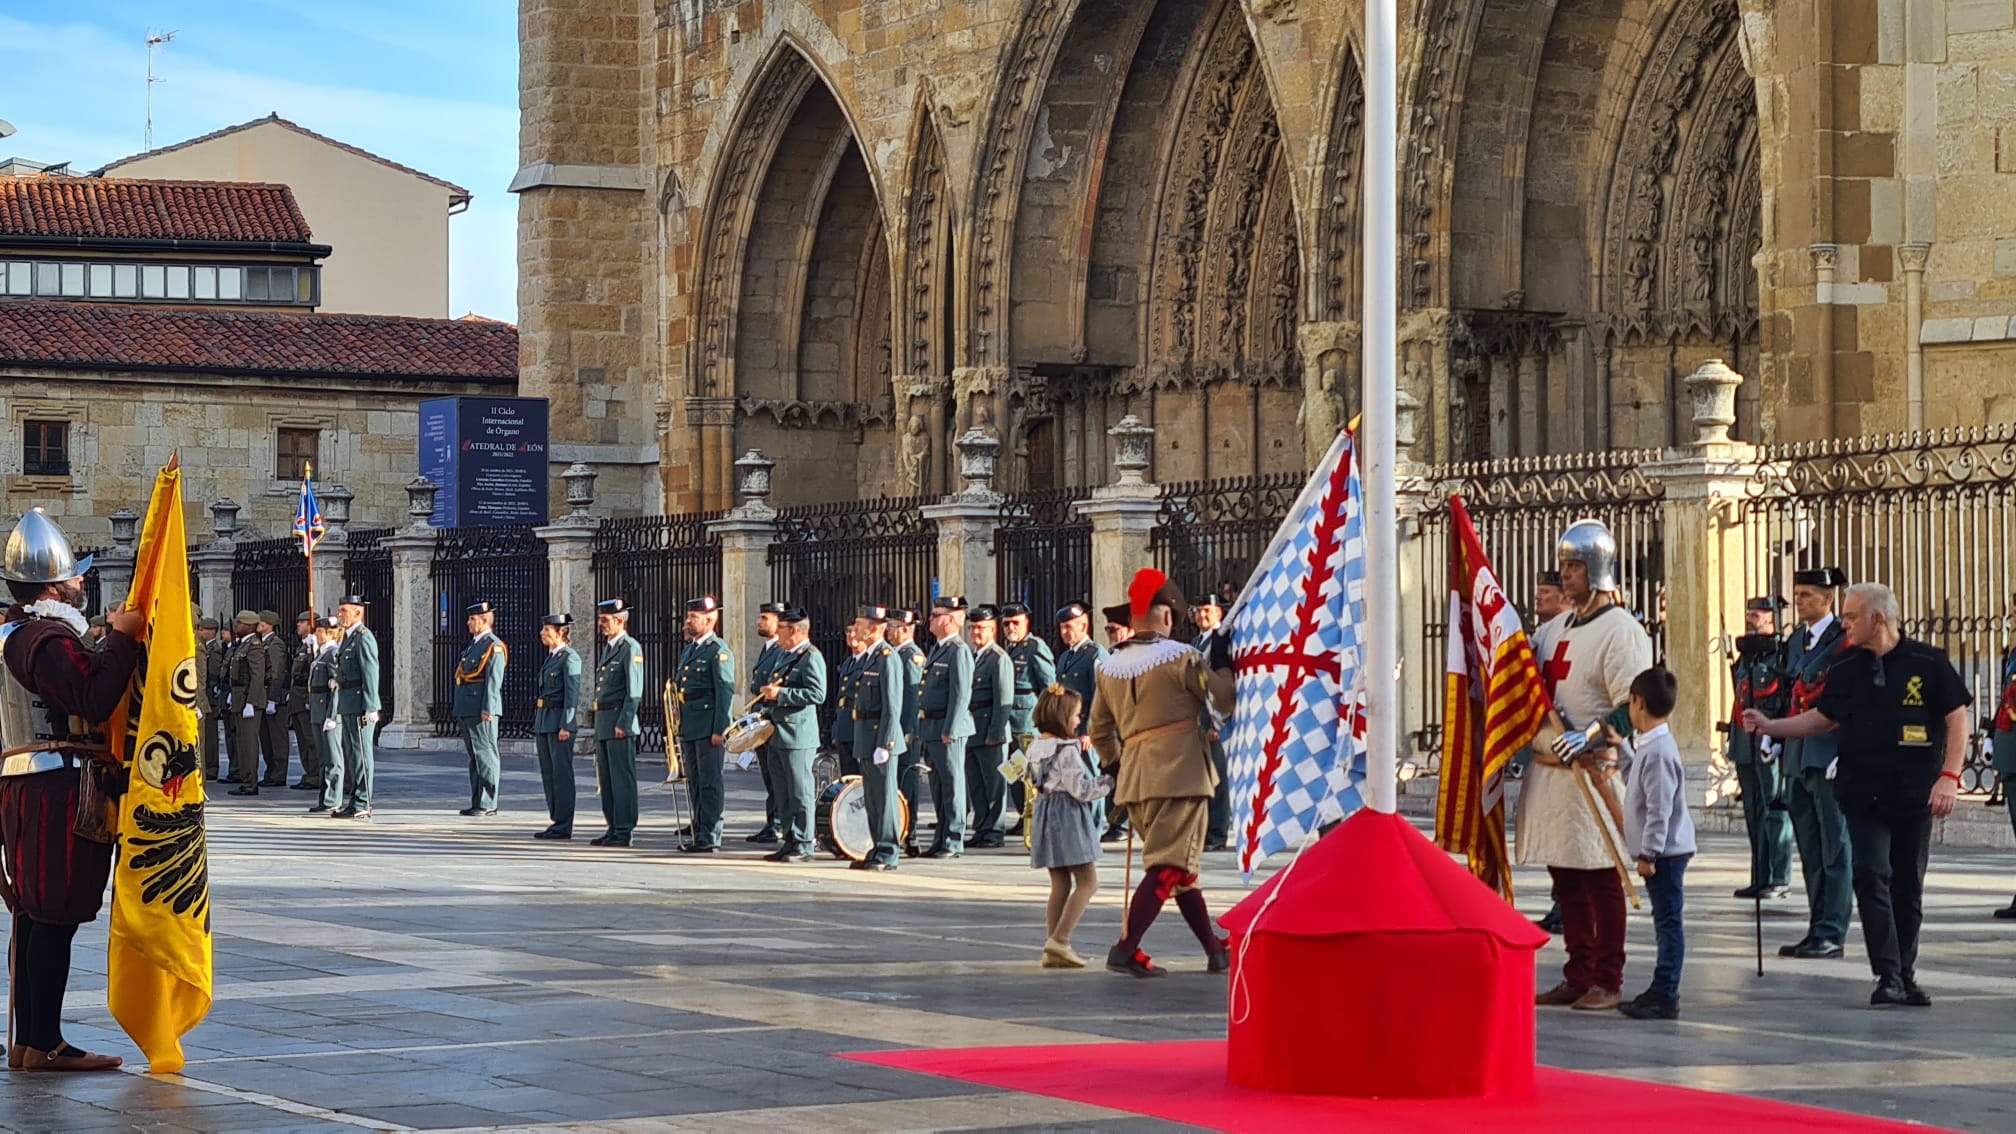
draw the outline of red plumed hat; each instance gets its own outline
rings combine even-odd
[[[1147,615],[1151,607],[1157,604],[1168,605],[1171,609],[1173,618],[1179,620],[1184,616],[1184,600],[1180,591],[1165,574],[1152,568],[1145,568],[1138,571],[1128,588],[1129,608],[1132,619],[1141,619]]]

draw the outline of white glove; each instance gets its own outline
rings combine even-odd
[[[244,707],[241,715],[245,719],[252,719],[255,715],[255,707],[249,704]]]
[[[274,715],[277,711],[277,703],[273,701],[267,701],[265,710],[268,715]]]
[[[199,722],[203,719],[204,713],[202,709],[198,708],[193,709],[196,718]]]
[[[872,757],[872,761],[877,767],[885,764],[890,760],[891,754],[889,750],[883,747],[877,747],[874,751]]]
[[[1825,771],[1825,780],[1832,781],[1835,779],[1838,766],[1838,756],[1831,760]]]
[[[322,727],[322,731],[327,732],[333,732],[338,728],[339,722],[336,718],[332,717],[327,719]]]
[[[380,720],[380,713],[376,710],[366,712],[363,716],[364,723],[374,725]]]
[[[1760,760],[1767,764],[1777,761],[1780,749],[1780,742],[1774,738],[1763,738],[1759,748]]]

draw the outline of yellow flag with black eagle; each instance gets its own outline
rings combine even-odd
[[[109,728],[115,752],[129,771],[121,803],[108,958],[108,1008],[145,1056],[153,1073],[175,1073],[185,1064],[180,1039],[206,1016],[212,1000],[213,961],[202,777],[195,706],[200,678],[196,655],[179,461],[159,472],[138,547],[128,606],[144,613],[139,664],[127,697]]]

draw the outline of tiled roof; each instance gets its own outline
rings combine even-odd
[[[269,123],[284,127],[302,135],[448,189],[456,204],[466,204],[472,197],[467,189],[363,149],[318,133],[272,112],[266,117],[227,127],[185,141],[116,160],[99,169],[100,174],[124,164],[160,154],[175,151]]]
[[[281,374],[438,379],[493,383],[515,382],[518,372],[518,330],[502,322],[336,314],[240,312],[95,303],[0,299],[0,367],[23,369],[145,370],[211,374]]]
[[[275,184],[37,176],[0,178],[0,240],[15,236],[309,243],[312,234],[288,187]]]

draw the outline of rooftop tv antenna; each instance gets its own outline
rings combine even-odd
[[[174,39],[178,32],[155,33],[150,29],[146,37],[148,71],[147,76],[147,97],[146,120],[144,138],[144,149],[150,152],[153,148],[152,86],[165,80],[156,76],[154,72],[155,53],[158,48]]]

